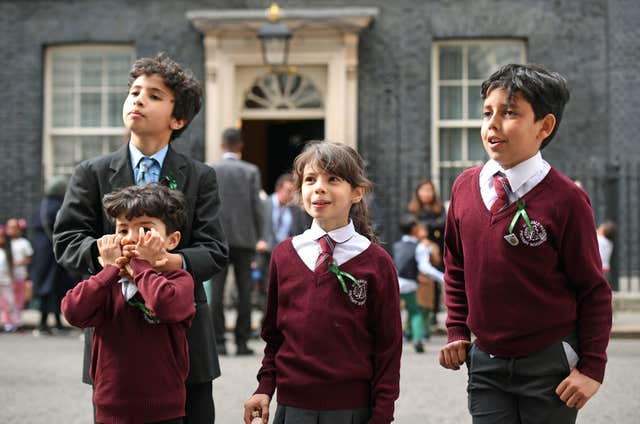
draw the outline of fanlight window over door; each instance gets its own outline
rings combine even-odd
[[[322,112],[323,107],[322,96],[312,81],[308,78],[302,75],[295,73],[282,72],[278,73],[269,73],[256,78],[253,84],[245,94],[244,105],[245,110],[257,111],[261,110],[266,111],[301,109],[311,112],[313,110]]]

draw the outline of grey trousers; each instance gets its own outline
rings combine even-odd
[[[489,355],[474,344],[470,346],[467,357],[468,378],[468,405],[473,424],[574,424],[576,419],[577,410],[566,406],[555,392],[558,385],[570,372],[569,363],[561,340],[541,351],[524,357],[512,358],[500,358]],[[570,343],[575,351],[577,343],[574,336]]]
[[[273,422],[273,424],[366,424],[369,420],[371,416],[371,412],[369,408],[329,410],[313,410],[294,407],[278,404]]]
[[[235,329],[235,341],[237,346],[245,347],[251,335],[251,294],[253,287],[253,283],[251,275],[251,263],[255,256],[255,250],[229,246],[229,263],[233,264],[235,275],[235,281],[238,293],[237,305],[237,315]],[[228,267],[226,267],[212,277],[212,293],[211,312],[215,330],[216,342],[219,347],[224,346],[226,329],[223,305],[223,300]]]

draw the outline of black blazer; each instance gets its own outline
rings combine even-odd
[[[187,269],[195,280],[196,314],[187,335],[190,354],[190,371],[187,382],[198,383],[210,381],[220,375],[220,371],[215,343],[214,331],[205,293],[202,283],[227,264],[228,250],[218,216],[220,205],[215,171],[202,163],[182,155],[169,146],[161,172],[161,179],[172,174],[179,190],[183,192],[187,201],[187,218],[185,227],[181,231],[182,236],[176,251],[183,255]],[[53,237],[55,256],[59,263],[69,270],[85,275],[97,273],[101,268],[97,261],[98,253],[96,241],[101,235],[114,233],[115,227],[102,208],[102,196],[116,190],[134,184],[133,170],[131,165],[128,144],[113,153],[85,161],[76,167],[69,183],[62,207],[55,223]],[[85,361],[84,380],[88,381],[88,369],[90,354],[90,345],[85,344]]]

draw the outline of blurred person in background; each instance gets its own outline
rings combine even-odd
[[[53,334],[48,324],[48,315],[53,314],[55,321],[55,329],[59,331],[67,329],[63,325],[60,316],[60,302],[67,290],[73,287],[74,283],[78,281],[56,262],[53,251],[52,240],[53,227],[57,213],[61,207],[66,190],[67,179],[61,176],[52,178],[46,186],[44,196],[33,215],[31,227],[31,241],[33,248],[33,255],[30,267],[31,278],[34,284],[34,295],[39,298],[40,323],[33,332],[35,337],[45,334]]]
[[[9,218],[6,223],[6,234],[10,240],[11,248],[13,257],[14,287],[15,304],[18,316],[18,322],[20,322],[22,311],[25,305],[29,275],[28,268],[33,254],[33,250],[30,242],[23,236],[23,232],[26,228],[26,221],[22,218]]]

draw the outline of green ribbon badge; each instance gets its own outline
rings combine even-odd
[[[172,172],[169,173],[169,174],[161,178],[160,184],[168,187],[172,190],[173,190],[177,189],[177,185],[176,180]]]
[[[531,221],[525,209],[526,204],[524,200],[520,200],[522,201],[518,201],[518,207],[516,213],[511,222],[508,229],[509,233],[504,236],[504,239],[512,246],[516,246],[520,243],[517,237],[513,232],[516,224],[519,218],[523,217],[522,218],[525,222],[529,230],[532,235],[536,233],[536,229],[532,226]]]
[[[154,316],[148,308],[142,302],[131,300],[126,301],[132,306],[138,309],[142,312],[144,317],[146,321],[152,324],[159,324],[160,322],[158,318]]]
[[[355,277],[348,273],[344,271],[340,270],[336,263],[332,261],[328,266],[329,271],[335,274],[342,287],[343,291],[348,294],[347,284],[345,282],[344,277],[345,277],[351,280],[353,284],[355,284],[358,288],[361,285]]]

